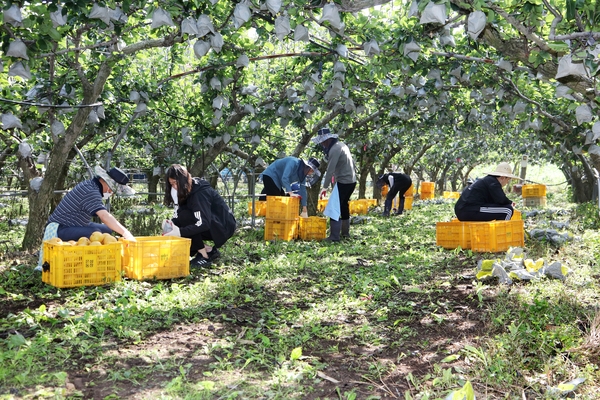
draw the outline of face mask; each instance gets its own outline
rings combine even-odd
[[[107,193],[103,193],[103,198],[104,200],[108,200],[111,197],[112,193],[106,192]]]
[[[173,200],[176,205],[178,204],[178,191],[173,186],[171,189],[171,195]]]

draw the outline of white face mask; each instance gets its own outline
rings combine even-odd
[[[173,186],[171,189],[171,195],[173,200],[176,205],[178,204],[178,191]]]
[[[107,193],[103,193],[103,198],[104,200],[108,200],[111,197],[112,193],[106,192]]]

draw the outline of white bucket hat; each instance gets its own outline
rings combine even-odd
[[[316,137],[311,140],[315,143],[319,144],[330,138],[338,138],[338,135],[336,134],[331,133],[331,130],[327,127],[323,128],[321,128],[318,132]]]
[[[129,179],[125,173],[118,168],[113,168],[108,172],[99,166],[96,166],[94,170],[95,174],[99,177],[103,179],[107,184],[114,194],[121,196],[130,196],[135,195],[135,189],[125,185],[129,182]]]
[[[499,177],[508,177],[516,179],[521,179],[517,176],[513,175],[512,167],[511,167],[509,163],[505,162],[501,162],[496,168],[497,169],[493,172],[488,172],[487,175],[489,175]]]

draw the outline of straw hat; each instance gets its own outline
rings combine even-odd
[[[511,167],[509,163],[505,162],[501,162],[496,168],[497,169],[493,172],[488,172],[487,175],[489,175],[499,177],[508,177],[516,179],[521,179],[517,176],[513,175],[512,167]]]

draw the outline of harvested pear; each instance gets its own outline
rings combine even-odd
[[[116,243],[117,241],[117,239],[113,236],[109,234],[104,234],[102,243],[106,245],[107,244]]]
[[[99,232],[93,232],[90,236],[90,238],[89,238],[91,242],[95,241],[102,242],[103,240],[103,233]]]
[[[101,242],[97,241],[93,241],[88,245],[93,246],[101,246],[102,244]]]
[[[80,237],[77,243],[78,246],[88,246],[90,244],[90,240],[86,237]]]
[[[47,242],[53,244],[59,244],[63,241],[60,238],[56,237],[50,239],[48,239]]]

